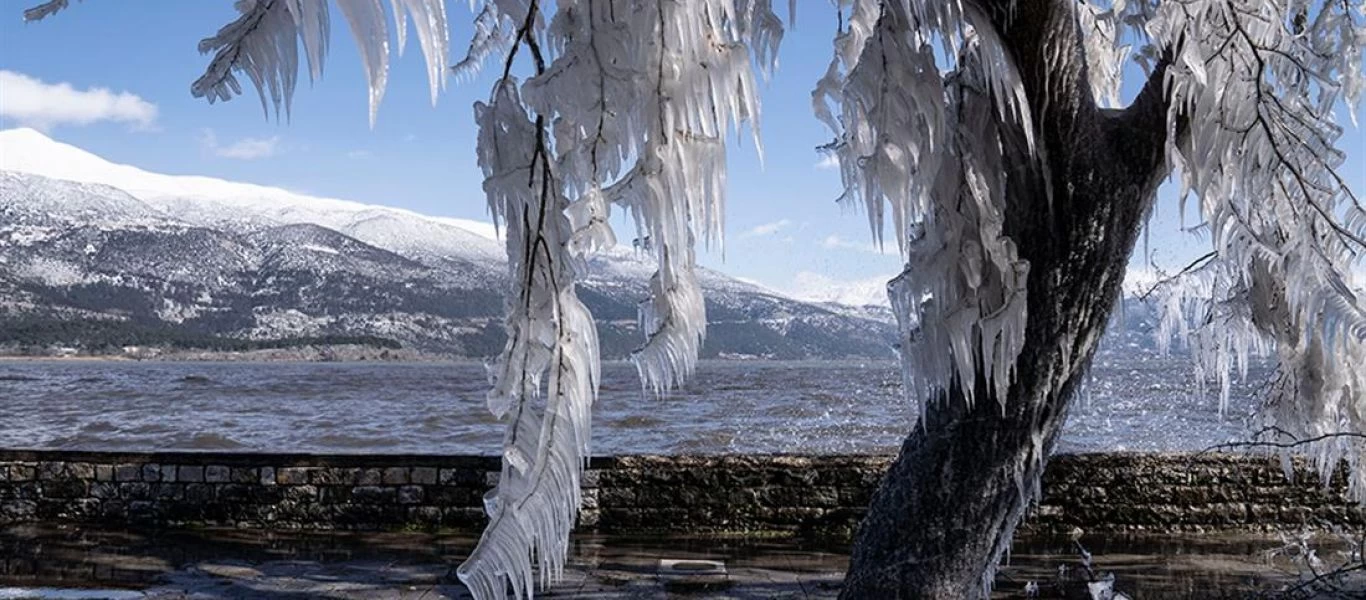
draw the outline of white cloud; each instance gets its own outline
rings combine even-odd
[[[103,121],[129,123],[134,129],[151,129],[154,125],[159,111],[155,105],[130,92],[113,92],[106,88],[93,87],[80,91],[66,82],[52,84],[14,71],[0,70],[0,116],[14,120],[20,125],[43,129],[64,125],[86,125]]]
[[[360,159],[364,159],[372,157],[372,153],[366,150],[353,150],[346,153],[347,158],[359,160]]]
[[[840,165],[838,158],[832,153],[825,153],[815,165],[815,168],[819,170],[829,170],[838,169]]]
[[[879,248],[875,244],[866,242],[857,242],[844,239],[837,235],[829,235],[820,242],[821,247],[827,249],[834,249],[849,250],[880,254],[884,254],[890,251],[895,251],[895,248]]]
[[[886,286],[892,275],[881,276],[852,280],[840,280],[816,272],[803,271],[796,274],[792,283],[785,291],[789,295],[798,299],[815,302],[824,302],[855,306],[889,306]]]
[[[757,237],[763,237],[770,236],[790,226],[792,222],[786,218],[781,220],[763,224],[754,227],[744,232],[739,236],[741,239]]]
[[[213,130],[209,129],[204,129],[201,136],[201,144],[204,149],[220,157],[244,160],[252,160],[271,157],[277,154],[280,138],[279,136],[272,136],[268,138],[244,138],[227,145],[220,145]]]

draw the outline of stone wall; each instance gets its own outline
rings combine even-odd
[[[399,456],[325,456],[286,454],[180,453],[135,454],[52,451],[0,451],[0,526],[31,521],[150,526],[217,525],[290,529],[451,529],[475,531],[483,526],[482,495],[496,481],[497,459],[486,457]],[[585,477],[581,528],[617,533],[670,532],[849,534],[858,521],[890,459],[870,456],[745,456],[677,457],[628,456],[594,459]],[[1043,482],[1043,499],[1025,526],[1032,532],[1103,531],[1190,531],[1345,527],[1366,528],[1366,509],[1345,499],[1340,481],[1326,488],[1301,464],[1294,483],[1287,481],[1275,459],[1234,455],[1091,454],[1058,456],[1051,461]]]

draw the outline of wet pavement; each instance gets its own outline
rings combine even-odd
[[[21,526],[0,530],[0,600],[37,598],[73,600],[212,599],[468,599],[463,587],[447,575],[475,544],[475,536],[416,533],[337,533],[224,530],[141,532],[63,527]],[[759,599],[836,598],[848,560],[847,545],[838,541],[780,538],[654,538],[577,535],[572,543],[572,555],[563,581],[537,597],[628,599],[701,598]],[[1309,570],[1307,557],[1277,551],[1285,542],[1268,536],[1082,537],[1080,541],[1094,556],[1094,569],[1116,573],[1116,588],[1133,598],[1247,598],[1290,585]],[[1038,584],[1042,598],[1076,597],[1085,593],[1077,542],[1069,539],[1020,539],[998,577],[995,598],[1019,598],[1030,580]],[[1338,538],[1320,537],[1311,541],[1319,569],[1345,561],[1348,548]]]

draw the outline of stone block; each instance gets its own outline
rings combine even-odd
[[[240,484],[258,484],[260,480],[259,470],[254,467],[234,467],[230,469],[230,482]]]
[[[397,497],[400,504],[419,504],[423,502],[424,498],[424,490],[422,486],[416,485],[406,485],[398,488]]]
[[[51,481],[67,478],[66,467],[66,463],[62,462],[57,462],[45,461],[38,463],[37,469],[38,479],[44,481]]]
[[[383,482],[381,469],[368,468],[366,469],[358,469],[355,475],[354,482],[357,485],[379,485]]]
[[[115,481],[122,482],[135,482],[141,480],[141,469],[140,465],[134,464],[120,464],[115,466]]]
[[[443,468],[439,470],[439,483],[444,486],[451,486],[449,485],[474,487],[485,485],[485,479],[483,471],[469,469],[457,469]]]
[[[151,489],[147,483],[143,482],[124,482],[119,487],[121,497],[128,500],[145,500],[151,498]]]
[[[164,464],[160,466],[159,481],[164,482],[177,482],[177,478],[178,470],[176,465],[168,465]]]
[[[331,467],[329,468],[321,468],[311,471],[310,476],[310,483],[317,485],[344,485],[351,484],[355,479],[355,475],[348,469]]]
[[[183,494],[185,502],[200,505],[211,503],[214,499],[213,488],[211,485],[203,483],[189,483],[184,485]]]
[[[251,502],[256,505],[262,507],[270,507],[282,501],[284,497],[284,487],[271,485],[273,486],[248,486]]]
[[[84,498],[87,494],[87,482],[82,480],[66,479],[42,482],[41,495],[48,498],[62,498],[67,499]]]
[[[36,516],[37,512],[37,503],[33,500],[16,500],[0,503],[0,522],[24,522],[33,520]]]
[[[293,485],[284,487],[284,500],[292,502],[313,502],[317,500],[318,496],[318,490],[315,486],[309,485]]]
[[[9,465],[9,480],[13,482],[20,482],[33,481],[36,476],[36,470],[34,466],[22,464]]]
[[[427,503],[443,507],[457,507],[461,506],[478,507],[482,506],[483,491],[466,487],[461,487],[446,485],[426,487]]]
[[[227,483],[216,486],[215,493],[215,497],[218,502],[230,504],[245,504],[251,502],[252,498],[252,486],[239,483]]]
[[[393,485],[401,485],[409,483],[409,469],[405,467],[392,467],[384,469],[382,479],[384,484]]]
[[[287,467],[276,470],[277,482],[284,485],[301,485],[309,483],[309,473],[312,469],[300,467]]]
[[[433,467],[415,467],[411,469],[410,480],[411,484],[428,485],[435,485],[437,482],[437,469]]]
[[[580,485],[581,488],[588,489],[598,488],[600,484],[601,470],[591,469],[584,471],[581,478]]]
[[[89,463],[78,462],[67,464],[68,473],[71,478],[85,480],[92,480],[95,478],[94,471],[94,465]]]
[[[441,526],[442,514],[439,508],[431,506],[414,506],[408,508],[408,524],[426,528],[435,528]]]
[[[274,467],[267,466],[261,468],[259,474],[259,483],[264,486],[274,486],[277,482],[277,475]]]
[[[151,491],[153,497],[158,500],[164,502],[169,501],[178,502],[184,500],[184,484],[162,482],[164,483],[154,484],[153,488]]]
[[[182,465],[177,467],[176,479],[178,482],[191,483],[200,483],[205,481],[205,468],[202,466],[194,466]]]
[[[840,505],[838,491],[835,487],[819,486],[801,488],[802,506],[828,508],[832,508]]]
[[[392,487],[370,486],[357,486],[351,489],[351,499],[353,503],[364,504],[394,504],[397,496],[397,489]]]
[[[592,510],[581,508],[579,513],[577,527],[587,529],[594,529],[598,526],[600,518],[599,510],[593,509]]]
[[[155,522],[159,516],[159,512],[155,503],[148,500],[138,500],[128,502],[127,507],[127,518],[132,522],[150,523]]]
[[[89,495],[94,498],[103,499],[111,499],[119,497],[119,489],[117,485],[111,482],[101,482],[97,481],[89,485]]]
[[[600,488],[599,493],[601,505],[605,507],[623,508],[636,506],[637,502],[635,490],[629,488],[619,487],[612,487],[610,488]]]
[[[849,488],[838,488],[838,502],[840,506],[851,507],[865,507],[869,505],[875,491],[873,488],[859,487],[853,487]]]
[[[227,483],[230,479],[230,471],[228,467],[219,465],[213,465],[205,467],[205,481],[211,483]]]
[[[339,504],[350,503],[352,499],[352,486],[330,485],[318,487],[321,502],[327,504]]]
[[[158,482],[161,478],[161,465],[153,463],[142,464],[142,480],[148,482]]]

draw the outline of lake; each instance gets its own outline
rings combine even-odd
[[[496,454],[502,441],[502,427],[485,409],[485,367],[474,363],[224,363],[60,360],[0,360],[0,447],[146,451],[247,451],[274,452]],[[594,454],[839,453],[893,453],[914,422],[915,408],[903,400],[897,366],[890,362],[815,362],[704,361],[686,387],[659,398],[643,392],[633,366],[624,362],[604,364],[601,395],[594,409]],[[1098,359],[1085,390],[1075,402],[1058,450],[1065,452],[1121,450],[1156,451],[1196,450],[1248,436],[1256,408],[1255,392],[1267,370],[1254,368],[1247,382],[1236,383],[1229,405],[1221,416],[1216,393],[1197,398],[1187,359],[1152,358]]]

